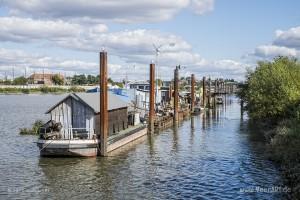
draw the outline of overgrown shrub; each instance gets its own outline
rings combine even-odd
[[[23,135],[38,135],[39,133],[39,129],[43,126],[44,122],[41,120],[37,120],[33,123],[32,128],[21,128],[20,130],[20,134]]]
[[[277,119],[281,119],[295,115],[290,112],[296,110],[290,109],[299,106],[300,94],[300,65],[296,59],[285,57],[279,57],[270,62],[259,62],[257,68],[253,71],[248,72],[246,84],[241,89],[239,95],[246,104],[246,108],[250,117],[256,119],[270,118]]]

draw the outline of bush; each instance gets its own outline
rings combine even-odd
[[[72,87],[67,91],[72,92],[85,92],[85,89],[80,87],[76,87],[74,86]]]
[[[39,133],[39,129],[43,126],[44,122],[41,120],[36,120],[33,124],[31,129],[29,128],[20,128],[20,134],[23,135],[38,135]]]
[[[22,93],[27,94],[31,93],[30,92],[30,91],[31,90],[25,88],[21,89]]]
[[[254,72],[249,71],[247,77],[247,81],[245,86],[241,88],[239,95],[246,104],[246,108],[250,117],[254,119],[265,119],[263,118],[282,119],[293,115],[297,115],[296,111],[292,108],[299,107],[300,93],[300,85],[297,80],[300,80],[300,65],[296,59],[285,57],[278,57],[272,62],[259,62],[257,67]]]
[[[279,124],[276,129],[276,133],[270,144],[271,150],[272,151],[271,158],[277,162],[281,163],[282,168],[284,172],[284,174],[287,179],[288,183],[292,188],[292,194],[295,199],[299,199],[300,197],[300,151],[300,124],[298,120],[287,120]]]

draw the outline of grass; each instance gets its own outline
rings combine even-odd
[[[37,120],[33,123],[32,128],[21,128],[20,131],[20,135],[38,135],[39,133],[39,129],[43,126],[44,122],[41,120]]]

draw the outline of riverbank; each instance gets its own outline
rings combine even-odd
[[[258,65],[254,71],[248,71],[246,83],[240,88],[239,96],[241,100],[245,105],[243,109],[247,111],[249,118],[257,124],[255,125],[260,127],[259,130],[267,139],[266,144],[269,154],[270,159],[280,164],[284,176],[286,180],[286,184],[292,189],[290,194],[292,199],[300,199],[300,124],[300,85],[297,83],[300,78],[300,64],[296,59],[285,57],[279,57],[274,59],[274,61],[258,62]]]
[[[265,140],[264,144],[266,152],[265,153],[267,158],[271,160],[272,162],[277,163],[281,170],[282,175],[284,183],[291,190],[289,193],[291,199],[300,199],[300,154],[299,150],[300,144],[300,137],[299,133],[300,127],[300,121],[296,120],[289,119],[283,120],[279,122],[267,120],[265,121],[259,121],[250,119],[248,123],[251,130],[254,126],[256,130],[252,130],[252,134],[257,137],[258,135],[262,136],[263,134]]]
[[[0,94],[45,94],[49,93],[54,94],[68,93],[75,92],[85,92],[85,89],[80,87],[72,87],[68,88],[56,87],[50,87],[44,86],[42,87],[32,88],[28,88],[10,87],[1,87],[0,90]]]
[[[284,176],[288,185],[292,188],[292,198],[300,199],[300,154],[299,150],[300,146],[300,136],[299,132],[300,128],[300,122],[297,120],[286,120],[280,122],[272,131],[274,135],[270,140],[268,147],[271,153],[270,158],[280,164],[283,171]]]

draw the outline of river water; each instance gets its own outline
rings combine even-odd
[[[183,122],[176,128],[171,128],[151,137],[146,137],[108,157],[86,158],[41,158],[35,142],[37,136],[20,136],[18,132],[19,128],[28,127],[37,119],[47,120],[48,116],[44,114],[49,107],[62,98],[62,95],[0,95],[0,195],[0,199],[131,199],[280,199],[284,198],[284,193],[272,192],[272,187],[284,187],[281,178],[279,169],[265,157],[263,142],[250,134],[246,119],[241,119],[240,108],[237,99],[228,96],[226,106],[220,106],[216,111],[209,114],[196,116]],[[257,192],[257,188],[265,190]]]

